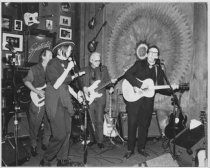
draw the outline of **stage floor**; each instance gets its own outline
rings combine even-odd
[[[170,153],[169,148],[166,148],[165,143],[163,139],[151,138],[147,140],[146,151],[151,155],[148,157],[144,157],[139,154],[135,149],[135,154],[128,159],[123,159],[123,155],[125,154],[127,147],[126,143],[121,143],[118,139],[114,139],[115,144],[112,143],[109,138],[105,138],[105,148],[101,150],[97,145],[93,145],[92,147],[88,147],[87,162],[85,166],[90,167],[134,167],[132,166],[138,167],[144,162],[150,167],[154,167],[158,166],[163,167],[192,167],[192,156],[189,156],[183,149],[179,157],[175,161]],[[79,140],[75,142],[71,142],[71,146],[69,158],[73,161],[77,161],[83,163],[84,157],[83,145]],[[44,151],[42,151],[39,144],[38,149],[39,154],[35,157],[31,157],[29,161],[25,162],[22,166],[39,166],[39,163],[42,158]],[[57,163],[55,159],[52,162],[52,166],[56,166]],[[30,140],[25,140],[28,141]]]

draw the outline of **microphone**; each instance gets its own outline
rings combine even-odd
[[[9,51],[13,53],[14,54],[18,53],[17,52],[11,44],[7,42],[4,42],[3,45],[3,47],[9,49]]]
[[[164,59],[156,59],[155,62],[156,65],[164,65]]]

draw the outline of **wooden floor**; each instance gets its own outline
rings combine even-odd
[[[85,165],[87,167],[134,167],[132,166],[139,167],[144,167],[142,163],[146,164],[150,167],[192,167],[192,157],[186,153],[186,151],[182,149],[182,154],[175,159],[173,159],[169,149],[163,139],[151,138],[147,140],[146,151],[151,155],[148,157],[142,157],[136,150],[134,155],[128,159],[123,159],[123,155],[125,154],[127,147],[126,143],[121,143],[120,139],[113,139],[114,143],[110,141],[110,138],[105,138],[105,148],[101,150],[97,145],[93,145],[92,147],[88,147],[87,161]],[[73,139],[75,142],[71,141],[70,152],[69,157],[72,161],[76,161],[82,164],[84,163],[84,154],[83,147],[82,143],[78,140]],[[19,166],[39,166],[39,163],[42,158],[43,152],[40,147],[40,143],[39,142],[38,150],[39,154],[35,157],[31,157],[29,160]],[[29,138],[25,138],[23,141],[27,146],[28,151],[29,149]],[[56,158],[52,162],[52,167],[57,165]]]

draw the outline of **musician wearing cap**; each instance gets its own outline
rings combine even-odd
[[[146,157],[150,155],[145,151],[146,141],[149,126],[151,121],[154,105],[154,99],[156,91],[154,94],[146,96],[146,95],[139,98],[140,99],[135,99],[135,95],[140,95],[149,88],[149,83],[146,83],[147,79],[155,85],[164,85],[164,75],[161,67],[156,65],[156,61],[159,57],[159,48],[156,46],[151,46],[148,49],[147,59],[143,60],[137,60],[131,68],[126,71],[125,75],[125,79],[123,82],[122,87],[123,95],[125,99],[126,103],[126,110],[128,113],[128,142],[127,151],[123,157],[127,159],[131,157],[134,153],[135,146],[136,142],[136,137],[137,129],[138,127],[138,132],[137,147],[138,153]],[[171,94],[169,90],[162,90],[157,92],[165,95],[169,95]],[[129,97],[126,93],[130,94]],[[132,92],[134,95],[131,95]],[[176,89],[174,85],[174,89]]]
[[[57,157],[57,166],[67,166],[69,162],[68,157],[69,143],[69,139],[71,131],[71,118],[74,113],[73,106],[71,100],[71,96],[73,96],[80,101],[78,97],[78,93],[75,92],[69,85],[75,77],[71,76],[69,72],[75,67],[75,63],[72,59],[71,55],[73,51],[74,47],[74,43],[66,41],[59,41],[53,49],[53,53],[57,56],[51,60],[48,64],[46,71],[46,79],[47,85],[45,93],[45,97],[46,109],[52,131],[52,137],[40,163],[41,166],[50,166],[53,159]]]
[[[52,58],[52,51],[49,49],[43,49],[43,50],[40,54],[40,62],[37,64],[31,67],[26,76],[23,80],[24,83],[31,91],[30,95],[32,100],[30,104],[29,111],[29,118],[28,116],[29,121],[31,148],[31,155],[35,157],[38,153],[37,152],[37,140],[38,132],[42,122],[44,123],[44,131],[42,139],[42,150],[46,150],[49,140],[51,134],[50,127],[47,116],[45,110],[45,106],[44,102],[45,94],[44,88],[46,87],[46,82],[45,77],[46,67],[48,63]]]

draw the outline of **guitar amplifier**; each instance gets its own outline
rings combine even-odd
[[[150,138],[157,137],[161,137],[161,131],[158,118],[157,113],[157,111],[155,111],[152,113],[152,117],[150,125],[148,131],[148,136],[146,137]],[[122,129],[121,130],[123,138],[127,139],[128,137],[128,117],[127,113],[121,113],[120,115],[121,121],[121,125]],[[138,130],[137,133],[136,137],[138,137]]]

